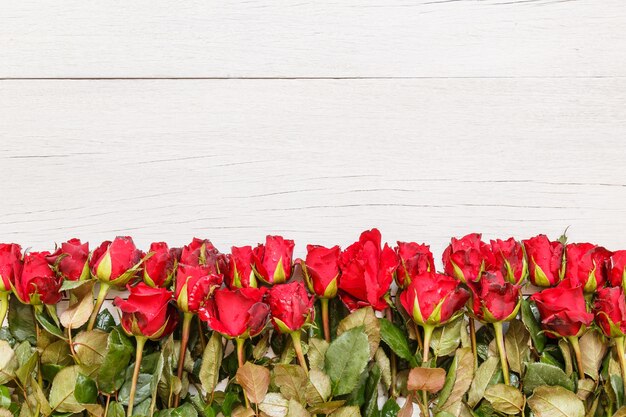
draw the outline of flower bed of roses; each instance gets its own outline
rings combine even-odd
[[[262,415],[271,417],[329,415],[336,417],[409,417],[415,409],[438,417],[523,415],[580,417],[587,416],[626,416],[625,395],[626,251],[611,251],[590,243],[567,243],[565,237],[551,242],[544,234],[521,242],[512,239],[483,242],[479,233],[452,240],[442,255],[444,271],[437,272],[429,246],[412,242],[382,245],[378,229],[363,232],[358,241],[346,248],[308,245],[305,259],[293,259],[294,241],[269,235],[264,244],[231,248],[230,253],[222,253],[207,240],[195,239],[184,248],[170,248],[163,242],[152,243],[147,254],[136,248],[130,236],[107,241],[90,252],[89,245],[73,238],[51,252],[23,252],[18,244],[0,244],[0,323],[8,323],[0,331],[0,416],[68,416],[76,414],[113,417],[139,416],[244,417]],[[115,298],[120,320],[102,306],[110,289],[126,290],[127,298]],[[56,309],[64,294],[70,299],[67,310]],[[532,285],[536,292],[528,298],[522,297],[522,288]]]

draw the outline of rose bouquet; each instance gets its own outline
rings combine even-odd
[[[306,245],[302,258],[294,258],[294,241],[269,235],[261,245],[233,247],[224,254],[208,240],[197,238],[182,248],[173,248],[164,242],[153,242],[144,253],[129,237],[117,237],[90,250],[90,245],[74,238],[49,251],[27,251],[17,244],[0,244],[0,417],[138,416],[241,417],[260,416],[409,417],[414,411],[432,416],[626,416],[626,297],[626,251],[610,251],[594,244],[553,241],[543,235],[520,241],[512,238],[483,241],[480,233],[453,239],[443,253],[440,269],[428,245],[415,242],[384,243],[378,229],[363,232],[356,242],[343,249],[337,246]]]

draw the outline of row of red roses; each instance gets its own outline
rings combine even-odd
[[[358,242],[341,251],[339,247],[307,246],[307,259],[295,261],[301,264],[310,291],[322,300],[322,311],[325,333],[328,338],[327,301],[338,294],[350,311],[367,305],[381,311],[389,306],[388,292],[394,277],[401,290],[400,301],[415,323],[424,328],[425,347],[433,330],[458,316],[471,297],[470,315],[483,322],[493,323],[497,334],[502,332],[501,323],[516,316],[520,305],[521,285],[528,276],[534,285],[557,287],[533,294],[545,330],[551,335],[570,338],[576,351],[576,339],[593,320],[583,294],[596,292],[595,311],[596,322],[607,336],[622,338],[626,332],[626,309],[622,284],[626,275],[626,251],[611,252],[601,247],[585,243],[567,245],[540,235],[519,243],[512,238],[484,243],[477,233],[453,240],[443,254],[444,274],[435,273],[433,256],[427,245],[399,242],[395,250],[381,243],[380,233],[374,229],[362,234]],[[153,243],[147,255],[137,249],[130,237],[118,237],[112,242],[103,242],[90,256],[88,244],[72,238],[54,252],[31,252],[23,256],[17,244],[0,244],[0,290],[4,299],[11,290],[25,304],[54,304],[59,301],[62,280],[85,280],[93,276],[102,283],[90,328],[109,288],[125,286],[141,276],[144,283],[129,287],[129,300],[115,299],[122,312],[122,325],[126,332],[136,336],[142,346],[146,338],[157,339],[172,332],[178,321],[178,313],[170,302],[173,294],[184,318],[182,348],[186,346],[185,330],[194,314],[198,314],[211,328],[241,344],[245,338],[258,334],[265,326],[270,315],[276,329],[299,339],[299,330],[313,319],[313,300],[300,282],[274,286],[269,290],[258,287],[258,280],[270,285],[285,283],[292,275],[294,242],[278,236],[268,236],[265,245],[233,247],[230,255],[220,253],[208,240],[194,239],[190,246],[169,249],[166,243]],[[175,294],[166,290],[175,278]],[[220,289],[224,278],[228,288]],[[428,348],[422,357],[428,360]]]

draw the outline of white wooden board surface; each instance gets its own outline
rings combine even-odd
[[[527,237],[544,231],[555,238],[569,225],[572,239],[602,243],[613,249],[626,247],[626,4],[620,0],[552,1],[546,0],[302,2],[262,1],[204,2],[98,2],[71,0],[63,3],[24,0],[2,2],[0,16],[0,241],[16,241],[39,250],[74,236],[95,242],[128,233],[144,248],[154,239],[184,245],[194,236],[210,238],[220,247],[261,241],[267,232],[297,239],[296,253],[302,256],[306,242],[349,244],[362,229],[379,226],[385,239],[427,241],[439,255],[450,236],[481,230],[487,237]]]

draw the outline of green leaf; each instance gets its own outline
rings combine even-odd
[[[369,346],[367,337],[362,327],[358,327],[350,330],[335,339],[330,345],[325,356],[325,369],[331,380],[333,395],[341,395],[349,393],[356,387],[361,373],[365,368],[369,359]]]
[[[35,320],[32,309],[30,305],[23,304],[17,300],[17,297],[11,297],[9,303],[8,322],[8,326],[11,333],[19,342],[27,341],[32,345],[36,345],[36,331]]]
[[[208,393],[213,392],[219,381],[219,371],[222,362],[223,350],[221,336],[218,332],[214,331],[205,348],[202,359],[202,363],[199,374],[199,378],[203,389]]]
[[[53,381],[49,396],[50,406],[58,412],[63,412],[78,413],[84,410],[84,406],[78,402],[74,395],[76,383],[80,370],[78,366],[74,365],[65,368],[58,372]]]
[[[139,373],[134,401],[135,406],[147,399],[149,399],[151,394],[151,385],[152,375],[145,373]],[[118,393],[118,401],[122,404],[127,406],[129,403],[130,391],[132,384],[132,372],[129,372],[128,378],[124,382]]]
[[[599,378],[598,371],[603,359],[608,350],[607,344],[604,342],[600,333],[594,329],[590,329],[580,338],[579,343],[582,359],[582,365],[585,373],[595,380]],[[584,374],[579,377],[583,378]]]
[[[274,383],[279,389],[282,395],[288,400],[294,399],[302,404],[306,402],[306,390],[301,389],[307,385],[308,378],[303,368],[299,365],[277,364],[274,368]]]
[[[524,407],[524,398],[521,392],[514,387],[503,384],[496,384],[496,385],[489,386],[485,392],[485,397],[491,404],[494,409],[499,412],[510,415],[518,414],[522,412]]]
[[[417,361],[410,349],[405,334],[395,325],[385,318],[379,318],[380,326],[380,334],[382,339],[396,355],[408,361],[412,367],[418,366]]]
[[[377,404],[378,400],[378,388],[381,378],[381,373],[380,369],[376,363],[374,363],[369,372],[365,387],[365,403],[362,408],[364,417],[380,417],[380,412]]]
[[[530,334],[521,321],[516,319],[511,321],[504,340],[507,359],[511,370],[521,375],[523,371],[523,365],[527,358],[529,351],[528,343],[530,339]]]
[[[106,332],[110,332],[116,325],[114,317],[108,309],[102,309],[98,314],[96,318],[94,329],[98,329]]]
[[[361,417],[361,414],[358,406],[346,406],[338,409],[329,415],[332,417]]]
[[[356,327],[363,326],[365,332],[367,336],[370,350],[370,358],[373,357],[379,345],[381,338],[380,329],[380,325],[372,307],[364,307],[353,312],[342,320],[337,327],[337,336],[339,336],[345,332]]]
[[[16,349],[16,355],[18,359],[19,365],[18,369],[14,372],[17,378],[23,386],[27,386],[30,379],[29,377],[35,369],[38,363],[38,355],[37,351],[31,349],[30,344],[25,341],[20,344]]]
[[[473,378],[473,355],[470,348],[461,348],[457,350],[453,361],[448,372],[444,386],[440,392],[439,397],[438,407],[440,411],[446,411],[446,409],[460,402],[463,396],[470,386]]]
[[[461,340],[461,332],[465,322],[463,315],[453,321],[441,327],[436,328],[433,332],[430,344],[435,356],[438,357],[446,356],[454,352],[457,348]]]
[[[97,373],[105,358],[107,351],[107,345],[110,335],[100,330],[92,330],[78,333],[73,340],[75,354],[81,367],[81,371],[87,375],[92,376]]]
[[[527,327],[535,349],[540,353],[543,351],[547,342],[547,337],[542,331],[539,320],[539,314],[535,305],[526,299],[522,299],[521,304],[521,315],[523,323]]]
[[[57,324],[50,320],[44,311],[36,308],[34,311],[34,314],[37,321],[41,326],[44,329],[49,333],[61,339],[65,340],[66,338],[61,329],[57,325]]]
[[[500,369],[499,359],[496,357],[488,357],[478,368],[469,390],[468,395],[468,404],[472,407],[476,406],[484,396],[485,391],[488,385],[498,376]]]
[[[125,413],[124,408],[121,404],[116,401],[111,401],[106,417],[125,417]]]
[[[623,381],[621,375],[617,374],[611,374],[609,377],[610,386],[615,396],[615,403],[618,408],[622,406],[624,402],[623,387]]]
[[[536,417],[585,417],[585,408],[582,401],[573,393],[562,387],[558,386],[540,386],[535,389],[533,395],[528,400],[528,404],[531,410]]]
[[[188,403],[186,403],[176,408],[172,411],[171,417],[198,417],[198,413],[196,409],[194,408],[192,404]]]
[[[345,404],[345,400],[334,400],[336,401],[331,401],[324,403],[315,405],[308,410],[312,415],[319,414],[329,414],[336,410]]]
[[[4,385],[0,386],[0,408],[4,408],[7,409],[11,406],[12,401],[11,400],[11,394],[8,388]]]
[[[310,338],[309,341],[308,358],[311,369],[315,369],[316,368],[322,370],[324,369],[325,358],[326,352],[329,346],[329,343],[322,339],[316,338]]]
[[[391,374],[391,367],[390,360],[384,352],[383,348],[379,347],[377,350],[374,358],[376,363],[379,367],[381,371],[381,378],[385,387],[385,388],[389,389],[391,385],[392,381]]]
[[[396,399],[390,398],[384,404],[381,413],[381,417],[397,417],[400,409],[400,407],[395,400]]]
[[[94,380],[80,373],[77,376],[74,391],[74,396],[76,400],[80,403],[87,404],[92,404],[96,403],[98,392],[96,384]]]
[[[125,371],[134,353],[134,347],[125,335],[120,332],[118,328],[114,328],[108,336],[106,353],[103,360],[96,380],[99,388],[103,393],[113,394],[120,389],[125,380]]]
[[[527,365],[526,373],[523,380],[524,392],[527,395],[532,393],[535,388],[543,385],[556,386],[560,386],[572,391],[574,390],[574,384],[567,376],[564,371],[557,367],[543,363],[531,363]]]

